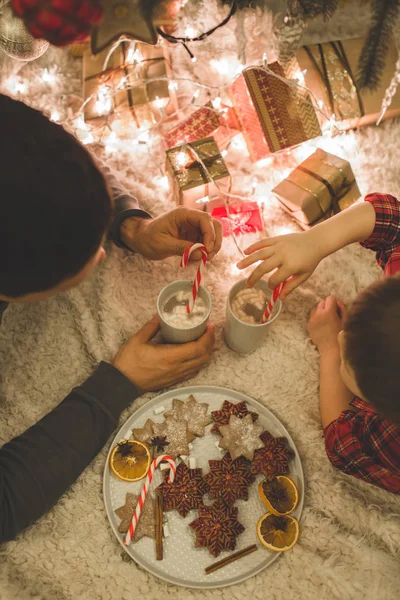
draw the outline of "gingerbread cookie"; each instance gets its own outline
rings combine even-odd
[[[190,455],[190,450],[188,444],[195,439],[194,435],[188,431],[188,425],[186,421],[177,421],[168,417],[163,423],[153,423],[153,438],[164,438],[164,445],[166,442],[165,451],[174,458],[181,455]]]
[[[205,482],[202,476],[202,469],[189,469],[184,463],[180,463],[177,468],[174,481],[168,484],[168,473],[164,474],[165,481],[157,488],[157,493],[163,496],[163,506],[164,510],[170,510],[175,509],[181,516],[185,517],[189,511],[203,505],[203,495],[208,492],[209,487]]]
[[[253,460],[254,451],[263,447],[263,442],[259,439],[264,427],[253,423],[252,415],[248,414],[241,419],[233,415],[231,415],[228,425],[223,425],[219,427],[222,438],[219,444],[220,447],[228,450],[233,460],[237,459],[238,457],[243,456],[250,460]]]
[[[148,495],[143,506],[143,509],[132,541],[136,542],[145,536],[156,538],[155,525],[155,510],[154,501],[152,497]],[[125,505],[115,510],[116,515],[121,519],[118,531],[125,534],[128,530],[139,498],[139,495],[128,493],[127,492],[126,497]]]
[[[212,555],[216,557],[224,550],[234,550],[237,536],[245,530],[244,526],[237,520],[238,512],[238,508],[226,505],[222,499],[217,499],[212,506],[204,506],[199,508],[199,517],[188,525],[196,531],[196,547],[207,547]]]
[[[219,433],[219,429],[220,425],[225,425],[229,424],[229,420],[231,415],[236,416],[241,419],[250,413],[252,416],[253,422],[256,422],[259,416],[256,412],[250,412],[247,408],[247,404],[243,401],[236,404],[232,403],[227,400],[224,400],[221,410],[212,411],[211,413],[212,417],[215,422],[211,430],[212,433]]]
[[[172,410],[164,414],[166,417],[170,417],[178,421],[186,420],[188,424],[188,430],[197,436],[201,437],[205,434],[204,428],[213,421],[207,414],[209,405],[205,403],[198,403],[192,394],[191,394],[186,402],[177,399],[173,399]]]
[[[210,497],[216,499],[221,498],[229,505],[233,505],[237,499],[248,500],[248,486],[255,481],[255,477],[250,470],[251,463],[246,458],[242,457],[233,460],[228,452],[221,460],[209,460],[210,472],[203,477],[210,488],[209,493]]]
[[[277,475],[285,475],[289,473],[289,461],[294,458],[295,454],[287,445],[287,439],[284,437],[273,437],[268,431],[264,431],[260,437],[262,441],[263,445],[262,449],[257,449],[254,454],[254,458],[251,467],[251,472],[255,474],[263,473],[269,482]]]
[[[154,436],[153,431],[153,427],[154,423],[151,419],[147,419],[147,420],[143,428],[132,429],[134,439],[150,445],[151,440]]]

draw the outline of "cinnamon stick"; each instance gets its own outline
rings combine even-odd
[[[155,522],[156,544],[156,560],[163,560],[163,499],[160,494],[156,493],[155,498]]]
[[[244,549],[233,554],[209,566],[205,570],[206,574],[210,574],[217,570],[226,566],[237,560],[238,560],[252,553],[257,550],[258,550],[258,546],[255,544],[244,548]]]

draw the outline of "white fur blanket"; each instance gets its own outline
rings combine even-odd
[[[269,407],[290,431],[302,458],[307,483],[301,537],[297,546],[258,576],[232,588],[203,593],[171,586],[141,570],[123,554],[107,522],[102,497],[102,476],[107,448],[99,455],[53,510],[14,541],[0,548],[0,600],[98,600],[142,598],[150,599],[251,598],[262,600],[282,600],[286,598],[395,600],[400,594],[400,498],[335,471],[325,456],[318,405],[318,354],[307,338],[306,321],[313,304],[330,293],[349,303],[360,290],[380,274],[372,253],[353,245],[324,261],[310,280],[285,302],[285,309],[262,348],[244,359],[229,351],[219,337],[211,365],[199,374],[193,384],[215,384],[246,392]],[[107,261],[89,281],[72,291],[40,304],[10,306],[0,331],[1,396],[0,401],[0,444],[23,431],[58,403],[73,386],[85,380],[98,360],[111,358],[122,341],[154,314],[157,291],[177,276],[178,262],[151,263],[109,246]],[[400,195],[400,124],[392,121],[379,128],[372,127],[320,144],[351,161],[363,194],[380,190]],[[41,108],[53,104],[62,108],[63,94],[79,90],[79,61],[72,61],[64,51],[51,51],[36,63],[23,68],[30,81],[28,100]],[[109,159],[127,185],[142,197],[144,207],[156,215],[172,206],[168,195],[153,184],[154,165],[162,159],[156,148],[149,155],[144,152],[132,162],[111,155]],[[254,174],[265,187],[267,229],[272,235],[285,228],[297,229],[277,205],[269,191],[283,173],[254,167],[248,159],[232,154],[229,164],[239,189],[246,192]],[[226,241],[224,249],[208,269],[206,281],[214,299],[213,320],[222,329],[227,292],[239,275],[232,266],[239,257],[232,244]],[[358,35],[357,9],[351,7],[327,27],[320,23],[313,24],[310,39]],[[249,20],[248,60],[253,56],[258,59],[269,39],[271,18],[257,14],[257,20]],[[218,52],[236,52],[233,23],[200,50],[204,58]],[[57,88],[45,87],[37,77],[39,70],[55,61],[64,75]],[[2,65],[4,78],[21,66],[6,60]],[[140,398],[121,418],[121,423],[137,407],[151,396]],[[177,69],[188,63],[184,54],[176,53]],[[206,78],[206,65],[199,64],[197,73]]]

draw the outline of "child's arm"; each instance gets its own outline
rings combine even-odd
[[[238,263],[238,268],[243,269],[257,262],[262,261],[252,273],[248,279],[248,285],[252,286],[266,274],[276,269],[275,273],[270,277],[269,282],[271,289],[281,283],[287,281],[281,294],[282,300],[294,289],[309,278],[321,260],[341,248],[351,243],[368,239],[374,230],[376,217],[374,206],[369,202],[361,202],[325,221],[306,232],[265,239],[249,247],[245,252],[249,256]]]
[[[320,352],[320,408],[322,424],[324,428],[332,422],[339,418],[343,411],[353,410],[350,404],[355,395],[343,384],[340,372],[341,360],[338,334],[343,328],[343,324],[345,309],[344,305],[331,296],[320,302],[312,311],[308,325],[308,333]]]

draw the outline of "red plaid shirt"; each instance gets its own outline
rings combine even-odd
[[[381,417],[368,402],[356,397],[351,404],[357,411],[345,410],[339,417],[325,428],[324,432],[327,455],[333,465],[344,472],[400,495],[400,427]],[[376,224],[373,232],[369,239],[361,244],[365,247],[377,252],[377,260],[386,275],[394,275],[400,272],[400,205],[398,199],[386,194],[370,194],[364,199],[373,204],[376,212]]]

